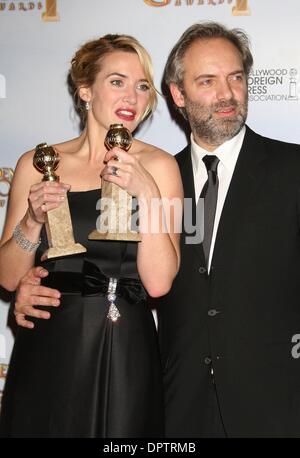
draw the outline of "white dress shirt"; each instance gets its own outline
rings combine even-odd
[[[202,189],[208,178],[206,167],[202,159],[206,155],[214,155],[218,157],[220,161],[217,170],[219,182],[217,204],[212,239],[210,249],[208,265],[208,272],[210,269],[211,261],[218,227],[224,203],[234,170],[244,138],[246,130],[245,125],[238,134],[218,147],[212,152],[207,151],[196,143],[191,133],[191,153],[194,181],[196,202],[198,202]]]

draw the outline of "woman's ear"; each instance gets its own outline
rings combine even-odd
[[[80,99],[81,99],[85,102],[90,102],[91,98],[91,92],[90,88],[86,87],[80,87],[78,92]]]

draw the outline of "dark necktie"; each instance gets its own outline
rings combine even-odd
[[[209,255],[213,231],[216,208],[217,204],[218,188],[219,183],[218,179],[217,170],[219,160],[216,156],[212,155],[206,155],[202,159],[206,167],[208,175],[208,178],[203,188],[201,193],[200,198],[204,198],[204,232],[203,247],[205,258],[206,264],[208,267]]]

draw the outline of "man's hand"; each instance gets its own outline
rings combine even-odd
[[[38,305],[47,306],[59,306],[61,293],[57,290],[43,286],[41,286],[41,279],[48,275],[48,271],[42,267],[38,266],[30,269],[27,273],[21,280],[17,289],[14,313],[16,318],[17,325],[31,329],[34,328],[34,323],[26,318],[29,316],[44,319],[49,319],[51,315],[50,312],[36,309],[34,306]]]

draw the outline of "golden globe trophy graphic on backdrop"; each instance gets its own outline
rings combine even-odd
[[[250,9],[248,5],[248,0],[236,0],[236,7],[235,5],[232,9],[232,14],[235,16],[239,16],[250,15],[251,13]]]
[[[2,378],[3,382],[5,381],[8,369],[8,365],[6,364],[2,364],[1,362],[0,367],[0,381]],[[0,408],[1,410],[1,405],[3,392],[0,388]]]
[[[92,240],[107,240],[130,241],[141,241],[141,237],[140,233],[131,229],[132,213],[132,197],[124,190],[114,183],[102,180],[101,197],[101,212],[99,220],[99,226],[89,234],[88,238]],[[107,133],[104,144],[109,150],[114,147],[118,147],[126,151],[130,149],[132,142],[132,136],[129,130],[121,124],[112,124]],[[106,211],[104,212],[102,207],[106,207]]]
[[[4,167],[0,168],[0,207],[4,207],[5,205],[6,199],[2,199],[2,197],[7,198],[9,194],[10,185],[13,177],[13,169],[8,167]],[[7,188],[7,192],[3,192],[1,184],[4,184]]]
[[[145,3],[151,6],[158,7],[166,6],[172,1],[170,0],[144,0]]]
[[[42,256],[41,260],[82,253],[86,252],[86,248],[79,243],[75,243],[74,238],[69,206],[67,197],[60,203],[59,207],[56,208],[47,212],[45,226],[48,240],[49,248]],[[55,174],[59,161],[59,155],[52,146],[48,146],[47,143],[42,143],[36,146],[35,153],[33,159],[33,163],[36,169],[44,175],[42,181],[59,181],[59,177]]]
[[[48,22],[51,21],[59,21],[59,15],[57,11],[57,1],[55,0],[46,0],[46,6],[45,4],[46,11],[42,13],[42,18],[43,20]]]
[[[288,99],[291,100],[298,100],[297,89],[297,69],[293,68],[291,68],[289,72],[290,76],[289,87],[289,94]]]
[[[7,374],[8,366],[7,364],[2,364],[1,362],[0,367],[0,380],[1,378],[5,379]]]

